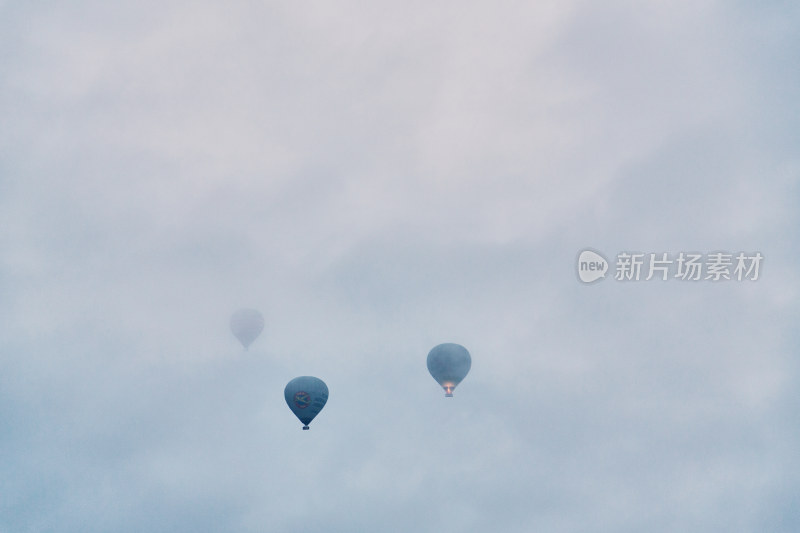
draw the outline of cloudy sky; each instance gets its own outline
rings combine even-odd
[[[527,532],[795,532],[800,530],[800,408],[797,322],[800,172],[800,8],[791,1],[430,2],[84,1],[64,3],[0,0],[0,532]],[[757,281],[614,280],[614,258],[621,252],[763,254]],[[428,374],[424,358],[434,344],[460,342],[472,352],[472,370],[450,400]],[[321,377],[331,390],[328,404],[307,432],[284,404],[283,386],[300,374]],[[228,330],[229,315],[242,306],[262,310],[267,327],[247,352]],[[576,276],[576,256],[590,246],[612,262],[607,278],[587,286]]]

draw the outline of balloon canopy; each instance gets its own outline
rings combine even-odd
[[[240,309],[231,315],[230,324],[231,330],[235,337],[241,342],[245,349],[248,349],[250,344],[260,335],[264,328],[264,319],[262,314],[258,311],[254,309]]]
[[[292,379],[286,386],[284,393],[285,399],[290,409],[304,425],[302,429],[309,430],[309,424],[319,413],[326,404],[329,394],[328,388],[324,382],[316,377],[308,376],[303,376]]]
[[[442,387],[445,391],[445,397],[452,397],[454,388],[460,383],[469,372],[471,365],[471,357],[467,349],[458,344],[450,343],[446,343],[435,346],[429,353],[427,359],[427,366],[429,371],[433,377]]]

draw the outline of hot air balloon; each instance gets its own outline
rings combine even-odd
[[[429,353],[427,359],[427,366],[429,371],[433,377],[442,387],[445,391],[445,397],[452,397],[454,388],[462,381],[469,371],[471,366],[471,358],[469,352],[462,345],[451,343],[446,343],[435,346]]]
[[[264,326],[264,319],[262,314],[258,311],[254,309],[240,309],[231,315],[230,324],[231,330],[235,337],[241,342],[245,349],[248,349],[250,344],[258,337],[263,330]]]
[[[328,388],[324,382],[316,377],[307,376],[303,376],[292,379],[286,386],[284,393],[285,399],[290,409],[304,425],[302,429],[309,430],[309,424],[319,413],[326,404],[329,394]]]

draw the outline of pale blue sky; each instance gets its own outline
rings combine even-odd
[[[793,532],[799,529],[797,266],[800,153],[800,10],[791,3],[671,2],[593,4],[586,2],[378,2],[200,2],[0,2],[0,530],[5,532],[400,531],[434,532]],[[765,258],[758,282],[601,282],[585,287],[575,279],[575,255],[586,246],[605,252],[760,251]],[[443,341],[463,344],[473,355],[471,372],[449,400],[426,371],[427,351]],[[283,386],[300,374],[321,377],[331,390],[328,405],[305,432],[284,403]],[[265,331],[246,353],[228,331],[229,315],[242,306],[263,311]]]

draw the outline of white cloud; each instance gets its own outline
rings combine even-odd
[[[69,531],[442,530],[627,530],[792,529],[797,466],[784,442],[793,435],[792,392],[799,374],[793,365],[797,172],[793,45],[797,16],[785,5],[743,10],[715,3],[658,3],[641,6],[503,2],[499,4],[220,4],[175,2],[122,7],[86,2],[51,9],[2,3],[0,60],[0,438],[4,451],[0,526],[12,531],[59,529]],[[574,279],[575,253],[588,245],[604,252],[761,251],[765,257],[763,278],[753,283],[620,283],[609,279],[587,288]],[[462,342],[473,354],[473,370],[448,401],[424,367],[426,351],[439,342]],[[305,433],[283,403],[282,388],[289,379],[306,373],[321,376],[332,390],[329,405]],[[242,306],[262,309],[267,328],[247,353],[226,330],[229,313]]]

